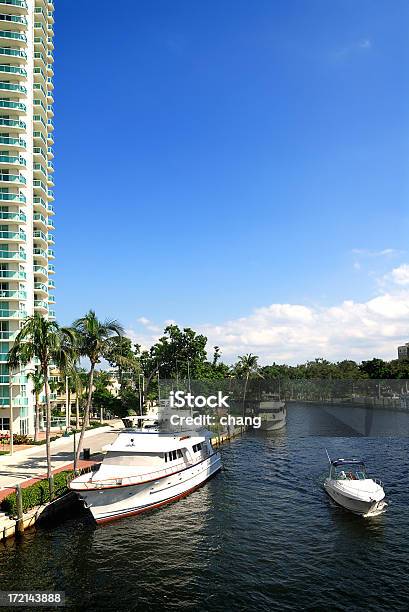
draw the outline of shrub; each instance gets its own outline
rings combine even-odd
[[[30,440],[28,436],[27,435],[13,434],[13,443],[17,445],[30,444]]]
[[[47,478],[27,487],[22,489],[23,507],[23,513],[36,506],[42,505],[50,501],[49,492],[49,484]],[[72,471],[65,471],[54,474],[54,499],[61,496],[68,491],[68,484],[73,473]],[[17,513],[17,508],[16,493],[12,493],[3,499],[0,504],[1,510],[14,517]]]
[[[31,444],[31,440],[30,439],[27,435],[13,434],[13,440],[14,444],[19,445],[27,444]],[[0,442],[6,443],[8,444],[10,440],[10,435],[8,434],[2,434],[0,437]]]

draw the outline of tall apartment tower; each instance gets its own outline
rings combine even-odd
[[[34,400],[31,383],[26,371],[15,373],[10,377],[7,364],[7,353],[25,317],[37,311],[48,317],[54,317],[52,291],[54,284],[52,279],[54,254],[52,248],[53,242],[53,166],[53,82],[53,3],[42,0],[0,0],[0,343],[0,432],[10,430],[10,416],[13,415],[13,433],[32,434],[34,427]]]

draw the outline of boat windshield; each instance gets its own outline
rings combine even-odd
[[[331,472],[332,472],[331,477],[336,480],[364,480],[368,478],[365,467],[363,463],[355,463],[351,464],[346,463],[336,466],[333,465]]]

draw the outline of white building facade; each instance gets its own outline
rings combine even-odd
[[[22,372],[8,373],[7,353],[26,316],[37,311],[48,317],[54,317],[53,304],[54,243],[53,232],[53,148],[53,3],[42,0],[0,0],[0,343],[0,431],[9,431],[11,414],[13,418],[13,432],[19,434],[32,434],[34,430],[34,400],[31,383],[26,374],[32,367]]]

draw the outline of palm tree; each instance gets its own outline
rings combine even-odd
[[[44,378],[42,373],[38,367],[36,367],[35,370],[28,372],[27,377],[31,379],[33,383],[33,388],[32,392],[35,398],[35,426],[34,441],[37,443],[38,439],[40,420],[40,405],[39,398],[42,391],[44,387]]]
[[[245,380],[243,396],[242,407],[243,418],[245,415],[245,402],[247,390],[248,383],[250,376],[255,375],[259,375],[258,356],[257,356],[250,353],[242,356],[238,356],[238,362],[235,368],[239,376],[243,376]]]
[[[115,320],[106,320],[102,323],[96,316],[95,311],[90,310],[85,316],[76,320],[73,325],[73,330],[77,338],[78,347],[80,356],[87,357],[90,362],[90,367],[88,385],[88,396],[84,414],[80,437],[76,453],[76,465],[78,463],[82,447],[85,430],[88,423],[92,399],[94,374],[96,366],[106,354],[110,345],[110,338],[115,335],[122,336],[124,331],[121,325]]]
[[[46,403],[46,439],[47,473],[50,490],[50,499],[53,499],[53,491],[51,457],[50,437],[51,419],[51,409],[49,379],[49,372],[50,364],[59,369],[65,369],[68,363],[72,362],[75,355],[74,335],[71,330],[59,326],[56,322],[47,319],[37,312],[31,316],[27,317],[17,335],[13,345],[9,351],[8,360],[9,370],[24,367],[35,359],[39,361],[39,369],[43,377],[44,383]]]

